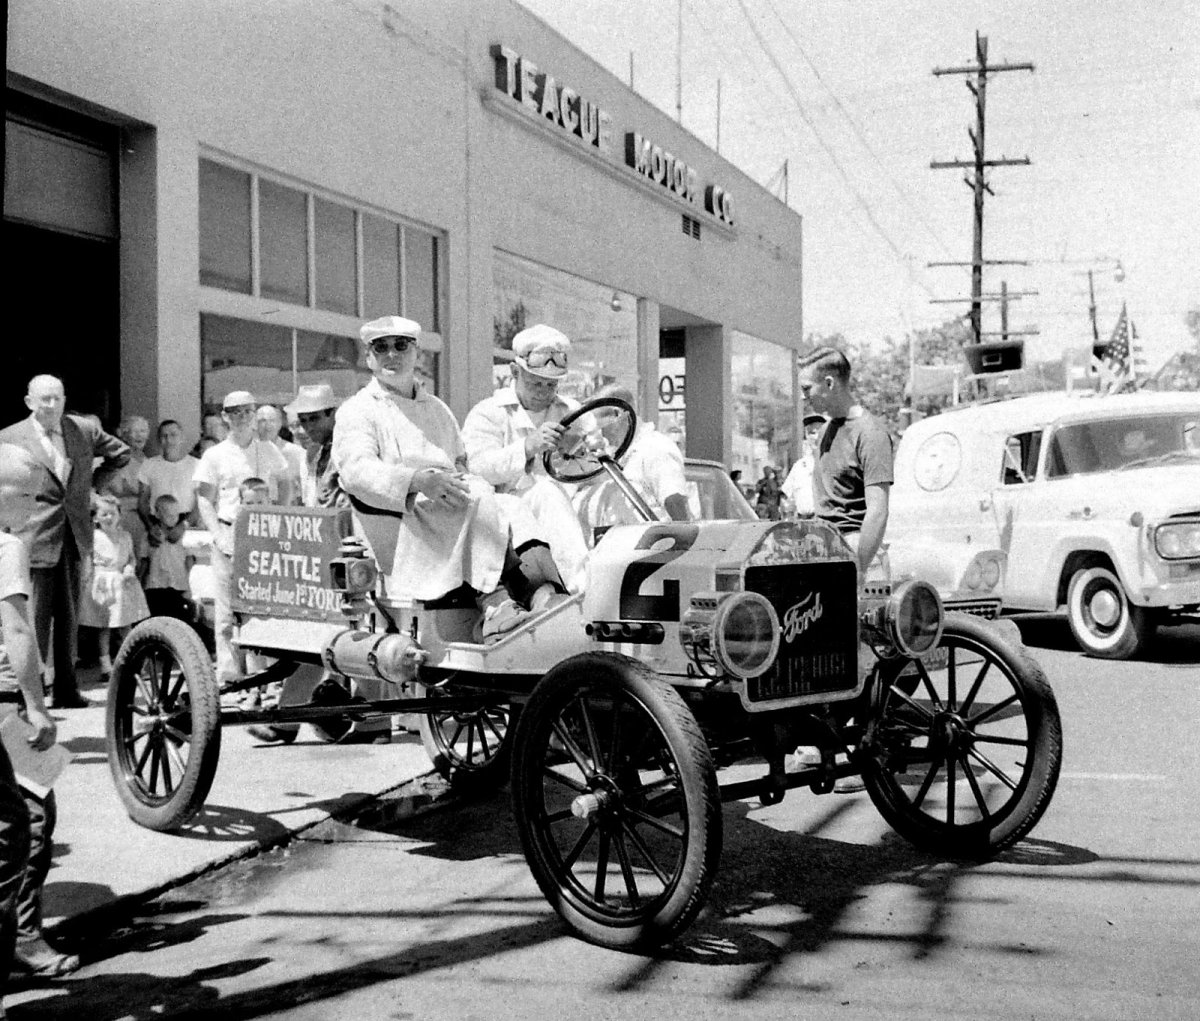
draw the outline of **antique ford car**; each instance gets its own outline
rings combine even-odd
[[[1078,646],[1094,657],[1128,658],[1142,652],[1158,624],[1200,613],[1200,394],[1147,392],[1112,396],[1040,394],[950,411],[916,423],[906,431],[897,450],[888,537],[894,551],[905,550],[904,563],[934,565],[917,575],[935,581],[937,567],[976,582],[975,592],[1010,611],[1065,612]]]
[[[721,801],[754,797],[771,804],[797,786],[827,794],[838,777],[861,774],[872,802],[895,830],[935,855],[986,859],[1029,833],[1051,800],[1061,762],[1061,725],[1054,696],[1038,664],[991,623],[962,614],[945,615],[936,591],[924,581],[860,586],[855,559],[837,531],[821,521],[655,521],[615,463],[631,441],[636,419],[628,404],[608,398],[583,406],[544,465],[549,475],[573,483],[606,472],[646,514],[645,524],[612,527],[592,550],[585,589],[488,646],[475,642],[476,604],[451,598],[410,605],[391,600],[366,547],[352,539],[338,544],[332,512],[278,507],[244,508],[237,522],[238,641],[264,663],[260,673],[219,688],[197,635],[180,622],[156,617],[132,629],[113,668],[108,701],[108,753],[118,792],[135,821],[163,831],[184,826],[200,808],[212,783],[223,726],[418,712],[433,765],[457,784],[484,790],[510,779],[513,809],[528,865],[551,905],[578,936],[612,948],[652,948],[680,935],[704,905],[723,846]],[[251,711],[222,706],[220,696],[273,681],[285,683],[278,708]],[[821,749],[821,764],[789,772],[784,759],[800,743]],[[739,777],[719,783],[718,771],[736,763]]]

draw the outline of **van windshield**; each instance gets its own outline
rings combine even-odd
[[[1053,478],[1110,471],[1176,460],[1200,459],[1200,414],[1193,412],[1180,412],[1171,414],[1143,415],[1105,419],[1067,425],[1056,430],[1051,438],[1046,465],[1046,478]]]

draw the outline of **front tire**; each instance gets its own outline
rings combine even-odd
[[[584,940],[613,949],[651,949],[671,941],[691,924],[707,899],[721,853],[722,817],[714,763],[698,724],[677,692],[638,661],[611,653],[585,653],[562,662],[537,685],[520,717],[515,738],[512,781],[514,812],[528,865],[544,895],[569,927]]]
[[[201,810],[214,778],[220,750],[219,693],[209,656],[199,636],[188,625],[172,618],[154,617],[137,624],[124,640],[112,670],[108,688],[106,730],[109,763],[117,791],[131,818],[143,827],[168,832],[183,826]]]
[[[881,660],[868,684],[862,749],[863,779],[872,800],[889,825],[912,843],[940,856],[979,860],[991,858],[1029,833],[1049,804],[1061,769],[1062,729],[1055,697],[1038,663],[987,623],[964,614],[949,614],[939,648],[947,654],[927,664],[919,660]]]
[[[1106,567],[1094,566],[1076,571],[1069,585],[1067,601],[1069,623],[1075,639],[1086,654],[1099,658],[1128,659],[1142,651],[1154,629],[1152,618],[1147,610],[1130,602],[1118,577]]]

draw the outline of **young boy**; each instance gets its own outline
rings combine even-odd
[[[151,545],[146,575],[143,586],[151,615],[172,617],[183,620],[191,620],[188,606],[190,558],[182,544],[182,532],[177,528],[180,518],[180,506],[178,500],[170,494],[162,494],[154,503],[154,517],[150,527],[158,542]]]
[[[56,810],[53,790],[40,799],[20,786],[13,773],[8,753],[0,745],[0,979],[10,975],[44,978],[64,975],[79,968],[79,958],[58,953],[46,941],[42,933],[42,889],[50,866]],[[22,447],[0,443],[0,721],[21,713],[32,730],[24,740],[41,752],[55,744],[56,726],[45,710],[42,682],[42,667],[31,620],[29,601],[31,589],[27,552],[19,539],[10,533],[32,515],[42,469]]]
[[[239,487],[240,504],[244,506],[264,505],[270,503],[270,495],[268,483],[263,479],[256,477],[251,477],[244,480]]]

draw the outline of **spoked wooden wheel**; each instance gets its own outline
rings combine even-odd
[[[1033,828],[1050,801],[1059,774],[1062,751],[1061,722],[1054,696],[1039,666],[988,623],[961,614],[948,614],[938,656],[930,657],[930,666],[919,660],[881,661],[869,685],[863,742],[863,778],[872,799],[885,819],[912,843],[948,857],[987,858],[1014,844]]]
[[[210,790],[220,752],[219,695],[209,657],[198,635],[182,621],[157,616],[135,626],[124,641],[111,672],[107,705],[107,739],[109,764],[119,795],[130,816],[142,826],[156,830],[171,830],[186,824],[201,808]]]
[[[510,767],[512,737],[518,708],[508,705],[490,705],[468,710],[459,709],[423,714],[420,719],[420,733],[425,750],[437,771],[459,789],[481,792],[497,788],[507,779]],[[428,689],[422,694],[435,699],[438,694],[457,694],[454,688],[446,689]]]
[[[588,653],[564,661],[540,682],[523,711],[514,741],[513,786],[514,811],[527,860],[540,888],[567,924],[584,939],[611,948],[650,948],[670,941],[687,928],[705,903],[718,863],[721,845],[721,810],[713,760],[697,723],[676,691],[637,661],[611,653]]]

